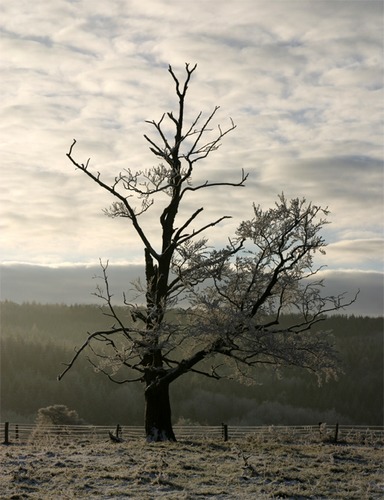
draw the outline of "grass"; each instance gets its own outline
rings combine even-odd
[[[0,499],[56,499],[88,498],[93,499],[136,499],[145,500],[161,498],[182,500],[203,499],[265,499],[280,498],[303,499],[380,499],[384,497],[383,443],[346,442],[337,445],[321,441],[313,436],[298,439],[288,435],[278,436],[266,433],[226,442],[204,439],[184,440],[177,443],[149,443],[138,439],[115,444],[109,441],[87,439],[75,441],[49,436],[29,444],[17,444],[0,447]]]

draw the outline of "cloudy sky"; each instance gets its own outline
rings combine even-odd
[[[5,0],[0,6],[1,54],[1,116],[0,127],[1,183],[1,300],[56,302],[93,302],[94,276],[100,258],[109,260],[117,292],[126,285],[142,264],[142,250],[125,220],[107,219],[102,212],[113,200],[72,166],[65,155],[75,137],[77,141],[75,155],[81,164],[91,157],[91,167],[110,180],[124,168],[145,169],[157,164],[142,135],[153,132],[145,120],[156,119],[177,106],[168,63],[182,79],[185,61],[198,65],[190,86],[187,117],[191,118],[201,110],[205,116],[218,104],[217,124],[227,126],[231,116],[238,127],[223,141],[222,148],[201,165],[195,179],[239,181],[242,168],[250,174],[247,188],[198,192],[188,208],[205,207],[202,223],[225,213],[234,217],[210,234],[212,245],[223,244],[241,220],[252,216],[252,202],[268,208],[283,190],[287,197],[304,197],[331,210],[330,223],[324,233],[328,246],[326,260],[328,282],[340,291],[361,289],[360,299],[353,311],[362,314],[382,314],[383,301],[383,121],[383,5],[382,1],[314,0],[193,0],[36,0],[32,2]],[[145,221],[148,234],[156,239],[157,212]]]

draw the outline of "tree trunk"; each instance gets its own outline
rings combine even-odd
[[[176,441],[172,426],[171,417],[171,409],[169,395],[169,384],[159,381],[147,385],[145,392],[145,427],[147,442],[170,441]]]

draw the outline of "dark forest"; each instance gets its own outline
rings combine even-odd
[[[300,369],[283,369],[278,372],[262,367],[255,371],[255,385],[245,386],[235,381],[220,381],[208,380],[196,374],[189,374],[182,384],[176,381],[171,390],[174,423],[181,423],[218,425],[223,422],[234,425],[311,425],[324,421],[330,424],[383,425],[383,317],[377,318],[336,315],[327,318],[318,328],[331,330],[340,355],[340,362],[345,374],[320,386],[315,377]],[[75,346],[80,346],[85,339],[87,332],[107,326],[109,319],[104,316],[98,306],[80,305],[44,305],[33,303],[18,304],[6,301],[1,303],[1,420],[28,424],[35,420],[38,409],[55,404],[63,404],[75,410],[89,424],[109,425],[119,423],[123,425],[142,425],[144,404],[140,383],[119,385],[111,382],[101,373],[97,373],[85,357],[81,358],[64,380],[57,382],[57,376],[73,354]]]

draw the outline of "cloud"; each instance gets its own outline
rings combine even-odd
[[[325,285],[324,292],[328,295],[338,295],[344,292],[346,301],[352,300],[357,292],[359,292],[355,303],[341,312],[344,314],[354,314],[360,316],[383,316],[383,307],[384,301],[383,286],[384,274],[377,272],[367,272],[356,270],[344,270],[339,271],[327,270],[319,273],[319,276],[325,280]]]
[[[369,271],[375,269],[379,270],[383,268],[384,243],[382,239],[377,238],[363,239],[344,240],[329,244],[326,248],[326,255],[322,258],[318,258],[318,261],[325,264],[330,263],[332,268],[340,269],[343,268],[347,270],[353,269],[357,269]]]
[[[235,217],[210,233],[212,244],[221,245],[244,217],[249,217],[252,201],[270,207],[282,190],[289,197],[303,196],[331,209],[332,226],[326,226],[326,234],[333,246],[328,248],[332,266],[382,269],[376,259],[357,250],[382,239],[383,179],[382,122],[380,104],[383,98],[382,28],[383,2],[283,1],[241,0],[221,3],[219,9],[215,2],[170,0],[126,1],[117,0],[37,1],[22,7],[9,1],[1,5],[2,78],[1,83],[2,189],[0,201],[2,231],[1,260],[48,264],[97,261],[99,256],[137,262],[143,252],[125,222],[104,219],[101,211],[112,199],[76,171],[65,156],[74,138],[78,140],[74,154],[82,163],[91,158],[90,167],[112,182],[116,174],[125,168],[146,169],[159,162],[149,151],[142,134],[154,132],[144,120],[159,119],[164,111],[174,110],[177,105],[173,82],[166,71],[170,62],[182,79],[185,62],[199,63],[189,88],[186,117],[189,122],[202,110],[206,117],[216,104],[221,106],[214,123],[226,126],[231,115],[238,127],[223,140],[222,147],[196,170],[194,181],[239,180],[242,167],[250,176],[246,189],[199,191],[197,198],[186,198],[186,210],[205,206],[198,223],[203,224],[227,212]],[[151,238],[155,239],[160,207],[144,222]],[[355,252],[348,250],[359,239]]]
[[[104,283],[100,276],[102,275],[101,268],[92,263],[88,265],[68,263],[62,263],[56,266],[41,266],[15,263],[1,266],[0,270],[1,284],[1,300],[10,300],[20,303],[25,302],[54,303],[74,304],[78,303],[97,304],[102,305],[102,301],[94,295],[97,286],[104,287]],[[365,272],[353,270],[322,270],[318,276],[326,281],[323,295],[337,295],[345,293],[345,302],[352,300],[357,292],[360,291],[356,302],[345,310],[341,310],[340,314],[349,314],[379,316],[383,315],[383,274],[375,272]],[[139,278],[144,283],[145,277],[143,265],[127,265],[110,261],[107,272],[114,304],[122,304],[124,292],[128,300],[139,303],[143,302],[143,297],[138,295],[132,283]]]
[[[101,267],[93,264],[88,265],[68,263],[62,263],[56,266],[47,266],[24,264],[12,264],[1,267],[1,300],[9,300],[17,302],[61,303],[68,304],[82,303],[103,305],[103,302],[94,295],[97,286],[104,287],[104,282],[100,277],[102,273]],[[110,265],[108,272],[112,292],[117,303],[121,304],[123,300],[123,292],[129,293],[134,287],[130,283],[144,276],[144,268],[140,265],[134,266]],[[136,292],[130,294],[130,298],[135,299]],[[139,298],[139,302],[143,300]]]

